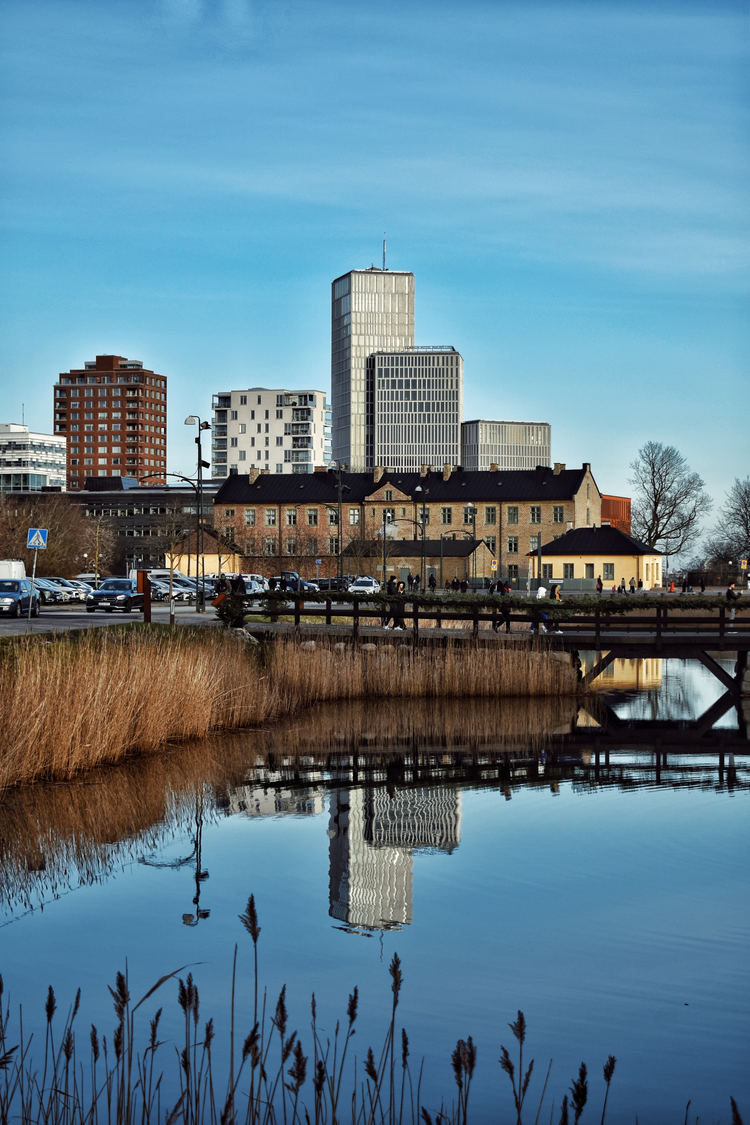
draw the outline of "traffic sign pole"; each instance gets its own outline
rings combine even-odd
[[[31,631],[31,617],[35,585],[35,578],[38,554],[39,549],[45,550],[47,546],[48,529],[29,528],[27,536],[27,549],[34,549],[34,559],[32,571],[32,577],[27,619],[27,629]]]

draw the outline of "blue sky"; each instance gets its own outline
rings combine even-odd
[[[547,420],[553,424],[553,458],[574,465],[589,460],[602,490],[628,494],[628,464],[646,439],[677,445],[720,503],[733,478],[750,474],[748,459],[748,15],[746,3],[479,2],[324,0],[0,0],[2,135],[1,420],[20,420],[22,400],[31,426],[52,428],[51,389],[56,374],[106,351],[139,359],[170,378],[170,469],[191,472],[194,447],[185,414],[209,415],[212,391],[253,385],[330,386],[329,283],[339,273],[379,261],[383,231],[388,230],[389,266],[415,272],[417,343],[453,343],[465,357],[465,416]]]

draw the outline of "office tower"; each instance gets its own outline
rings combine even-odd
[[[63,436],[31,432],[28,426],[4,422],[0,427],[0,493],[40,491],[44,488],[66,489],[66,442]]]
[[[251,468],[265,470],[275,474],[311,474],[316,466],[325,466],[331,459],[331,414],[324,391],[316,390],[293,391],[284,389],[256,387],[240,391],[229,391],[213,395],[212,477],[221,477],[236,474],[247,474]]]
[[[362,472],[375,466],[374,368],[366,362],[373,353],[414,347],[414,275],[409,272],[371,269],[353,270],[338,278],[332,284],[331,402],[333,411],[332,453],[334,460],[345,463],[351,471]]]
[[[82,488],[87,477],[133,476],[145,485],[166,483],[167,379],[143,367],[142,362],[115,355],[100,355],[82,367],[61,374],[54,388],[54,433],[67,438],[67,472],[69,490]]]
[[[376,353],[368,359],[375,389],[375,429],[374,464],[399,471],[416,471],[424,464],[440,467],[447,463],[453,466],[459,463],[463,396],[463,359],[453,347],[425,346]]]
[[[330,797],[329,842],[329,915],[347,925],[372,930],[397,928],[413,921],[413,851],[418,850],[451,853],[460,843],[461,817],[461,798],[459,789],[440,787],[394,790],[367,787],[332,791]]]
[[[551,465],[551,427],[549,423],[482,420],[463,421],[461,428],[461,463],[464,469],[472,471],[488,471],[493,465],[502,470],[522,470]]]

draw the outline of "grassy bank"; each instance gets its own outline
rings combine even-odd
[[[244,639],[224,631],[147,628],[100,631],[49,641],[40,638],[4,647],[0,656],[0,788],[44,778],[69,778],[86,769],[120,761],[130,753],[152,753],[169,742],[204,738],[212,730],[254,727],[320,702],[365,699],[405,699],[481,697],[540,697],[574,693],[577,685],[570,666],[523,642],[489,650],[453,650],[414,654],[410,650],[383,647],[374,652],[319,646],[309,650],[292,641],[267,647],[248,647]]]

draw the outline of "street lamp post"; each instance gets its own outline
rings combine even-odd
[[[346,463],[339,461],[329,463],[328,472],[336,476],[338,495],[337,513],[338,519],[338,535],[337,539],[338,545],[338,559],[337,574],[340,586],[343,580],[343,559],[342,546],[343,542],[342,529],[343,522],[342,511],[343,491],[350,491],[349,487],[343,483],[343,475],[347,470],[348,467]]]
[[[426,560],[425,556],[426,536],[426,524],[429,514],[426,504],[429,493],[429,489],[422,489],[422,485],[417,485],[414,492],[422,494],[421,498],[420,523],[422,534],[422,561],[420,583],[423,592],[426,584]]]
[[[185,420],[185,425],[197,425],[198,433],[195,441],[198,447],[197,455],[198,471],[198,506],[196,528],[196,612],[203,612],[205,600],[205,570],[203,524],[203,482],[202,469],[210,467],[210,462],[204,462],[202,458],[201,432],[211,428],[209,421],[202,421],[198,415],[189,415]],[[198,551],[200,549],[202,578],[202,585],[199,595],[198,590]]]
[[[476,515],[477,509],[475,504],[470,501],[466,506],[469,511],[470,509],[472,520],[472,537],[474,545],[473,558],[473,573],[474,581],[476,581]]]

